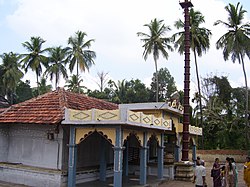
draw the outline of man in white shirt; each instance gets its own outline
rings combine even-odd
[[[202,165],[201,164],[200,160],[197,160],[197,161],[196,165],[197,164],[194,171],[194,178],[193,183],[195,183],[195,187],[205,187],[206,185],[205,176],[206,178],[206,170],[204,166]]]
[[[205,166],[205,161],[203,160],[198,156],[197,155],[197,160],[201,161],[200,162],[200,166],[201,165]]]

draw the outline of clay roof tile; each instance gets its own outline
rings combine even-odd
[[[95,108],[95,109],[108,110],[118,109],[118,105],[102,100],[86,96],[86,95],[70,92],[60,88],[58,90],[41,95],[37,97],[18,104],[12,106],[0,113],[0,123],[18,123],[53,124],[57,124],[61,122],[64,118],[64,112],[65,108],[80,110],[89,110]]]

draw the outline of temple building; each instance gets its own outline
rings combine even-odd
[[[123,177],[128,177],[132,175],[138,178],[138,184],[145,185],[149,175],[155,176],[160,180],[164,178],[174,179],[174,162],[180,161],[182,145],[182,124],[181,120],[182,114],[182,106],[175,100],[168,102],[123,104],[117,105],[106,101],[67,91],[63,89],[57,90],[9,107],[0,114],[0,180],[20,184],[41,187],[47,186],[51,187],[68,186],[72,187],[79,183],[97,180],[104,181],[111,177],[113,181],[113,185],[117,187],[122,187]],[[190,125],[189,129],[190,137],[190,148],[193,158],[195,158],[196,146],[197,137],[202,134],[202,129]]]

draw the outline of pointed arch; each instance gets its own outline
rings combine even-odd
[[[95,129],[91,128],[77,128],[76,131],[76,142],[74,143],[79,144],[92,134],[95,132],[97,132],[99,134],[105,139],[112,145],[114,146],[115,138],[116,137],[115,134],[115,129],[109,128],[97,128]]]
[[[131,136],[135,136],[135,137],[137,140],[140,146],[142,146],[143,139],[143,135],[142,132],[140,132],[132,131],[132,132],[128,130],[124,130],[123,135],[123,143],[125,143],[125,141],[129,141],[128,140]]]

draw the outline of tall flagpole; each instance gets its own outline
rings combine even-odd
[[[183,137],[182,142],[183,140],[182,155],[182,161],[187,161],[189,160],[188,156],[189,146],[189,131],[190,117],[189,110],[190,106],[189,102],[190,82],[190,21],[189,8],[193,6],[191,2],[192,1],[185,0],[185,2],[180,3],[181,6],[184,10],[184,17],[185,21],[184,25],[185,31],[185,50],[184,55],[185,53],[185,58],[184,63],[185,61],[184,70],[184,101],[183,126]]]

